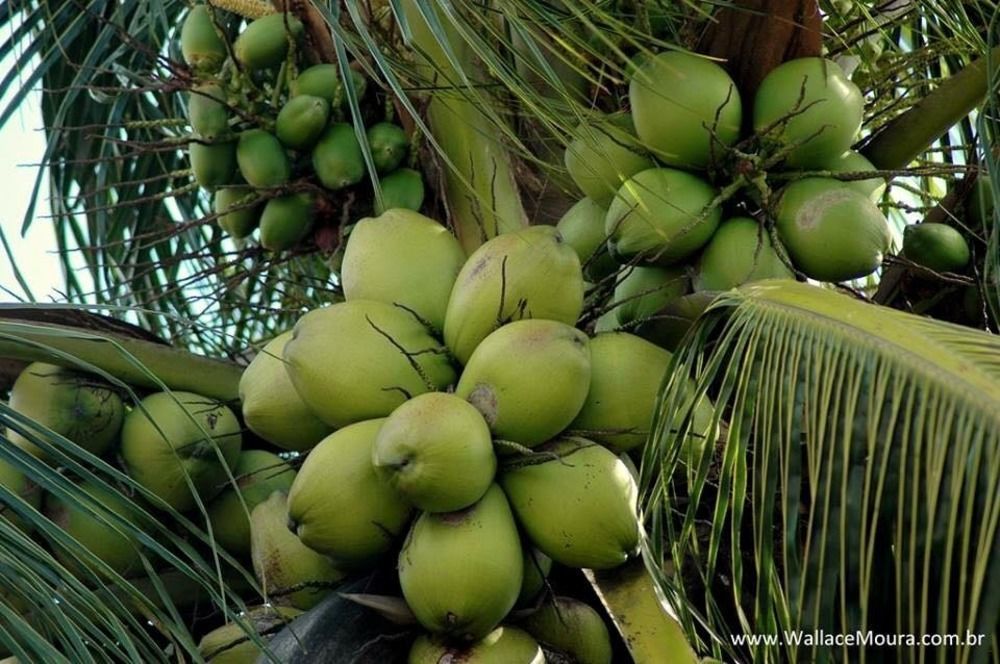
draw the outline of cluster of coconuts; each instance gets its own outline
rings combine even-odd
[[[360,141],[366,141],[380,186],[381,197],[373,201],[375,211],[398,207],[419,210],[425,196],[421,173],[406,166],[411,141],[402,127],[388,120],[374,121],[365,129],[351,123],[347,94],[363,100],[368,87],[365,77],[350,69],[350,93],[335,64],[321,63],[308,66],[298,48],[304,26],[294,14],[278,12],[251,21],[229,45],[224,36],[223,23],[235,16],[201,3],[190,9],[180,32],[181,53],[196,79],[188,94],[187,112],[193,134],[189,146],[190,165],[196,183],[214,193],[214,211],[222,228],[233,238],[248,238],[259,226],[259,242],[266,250],[279,251],[294,247],[308,237],[324,205],[332,196],[371,181]]]
[[[620,565],[636,552],[639,541],[636,482],[622,454],[640,449],[648,435],[658,390],[671,358],[670,352],[623,331],[589,336],[576,326],[584,306],[584,276],[579,258],[554,227],[536,226],[495,237],[466,258],[456,238],[440,223],[411,210],[395,209],[358,222],[348,235],[341,275],[345,300],[304,314],[292,329],[269,342],[247,367],[239,388],[246,426],[262,438],[289,449],[309,449],[286,495],[278,490],[252,511],[250,531],[255,565],[259,538],[279,538],[259,514],[268,509],[288,548],[315,553],[343,575],[373,569],[395,560],[402,598],[426,633],[412,648],[411,662],[436,662],[446,653],[492,652],[492,657],[468,661],[541,662],[538,642],[573,652],[580,662],[609,662],[610,641],[599,614],[570,598],[546,598],[538,612],[522,615],[541,595],[551,564],[603,570]],[[701,404],[685,444],[690,455],[704,449],[714,415],[710,403]],[[263,572],[271,589],[289,586],[280,565]]]
[[[836,63],[820,58],[799,58],[776,67],[762,82],[752,103],[752,123],[745,122],[743,105],[734,82],[723,68],[707,58],[681,52],[665,52],[643,60],[634,70],[629,87],[629,111],[598,117],[581,125],[566,150],[565,163],[571,177],[585,196],[559,221],[558,228],[579,253],[589,278],[595,283],[616,273],[615,315],[606,321],[608,327],[628,324],[659,309],[666,300],[694,291],[719,291],[764,278],[794,278],[796,271],[814,280],[838,282],[868,275],[879,266],[891,240],[887,222],[875,203],[886,185],[880,177],[863,177],[875,168],[864,156],[850,149],[862,125],[863,95]],[[754,128],[750,137],[742,129],[747,123]],[[731,180],[736,186],[722,195]]]

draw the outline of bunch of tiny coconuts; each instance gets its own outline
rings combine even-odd
[[[703,56],[671,51],[648,57],[635,67],[629,86],[629,111],[592,118],[579,126],[565,153],[566,169],[585,196],[557,224],[566,239],[581,253],[588,278],[595,283],[614,274],[616,307],[602,326],[627,325],[658,310],[665,302],[691,291],[720,291],[759,279],[804,277],[835,283],[862,277],[878,268],[891,240],[887,221],[875,204],[886,184],[880,177],[865,176],[875,168],[863,155],[849,149],[858,137],[863,115],[863,95],[834,61],[816,57],[791,60],[772,70],[760,84],[750,109],[745,109],[735,83],[721,66]],[[751,111],[753,134],[744,135],[744,113]]]
[[[233,14],[199,3],[188,12],[180,32],[180,49],[196,80],[188,95],[187,112],[193,133],[189,146],[190,165],[196,183],[214,193],[214,211],[222,228],[233,238],[246,238],[259,226],[259,242],[266,250],[279,251],[292,248],[308,237],[316,221],[319,199],[334,201],[333,194],[364,187],[375,212],[397,207],[419,210],[425,196],[421,173],[405,166],[411,143],[403,128],[387,119],[361,129],[350,122],[348,94],[361,101],[368,88],[365,77],[350,69],[350,91],[344,84],[337,64],[320,63],[308,66],[299,47],[304,25],[293,13],[276,12],[249,22],[231,44],[225,38],[224,24],[237,19]],[[361,142],[366,141],[380,189],[380,199],[367,186],[371,180]]]

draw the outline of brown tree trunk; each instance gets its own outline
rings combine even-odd
[[[822,22],[817,0],[738,0],[735,7],[721,9],[700,40],[698,52],[725,60],[725,66],[735,80],[744,100],[751,100],[755,91],[766,74],[783,62],[796,58],[821,55],[822,42]]]

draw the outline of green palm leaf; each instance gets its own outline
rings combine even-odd
[[[650,532],[648,561],[690,632],[721,654],[762,661],[886,661],[919,653],[935,661],[986,661],[989,650],[966,645],[950,651],[929,647],[860,650],[779,646],[734,647],[731,634],[780,634],[792,630],[894,634],[983,634],[988,643],[1000,619],[1000,604],[990,591],[1000,580],[1000,340],[986,334],[877,307],[830,290],[789,282],[765,282],[721,295],[698,322],[676,354],[659,413],[655,436],[643,459],[645,506]],[[708,453],[690,465],[679,455],[680,445],[692,432],[692,403],[712,398],[719,440],[708,440]],[[696,386],[693,402],[686,379],[689,375]]]

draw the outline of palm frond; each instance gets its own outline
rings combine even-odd
[[[738,647],[730,638],[734,634],[784,635],[795,630],[836,634],[982,634],[988,642],[1000,619],[1000,605],[987,589],[997,585],[1000,526],[1000,340],[988,334],[877,307],[831,290],[776,280],[720,295],[677,352],[664,391],[653,441],[643,458],[643,486],[650,533],[648,563],[689,631],[718,654],[746,661],[886,661],[896,657],[922,656],[941,662],[944,650],[921,644],[890,649],[773,644]],[[707,399],[714,404],[716,440],[707,441],[707,453],[691,464],[679,454],[685,438],[693,434],[693,408]],[[947,661],[986,661],[989,649],[966,644],[948,651]]]

